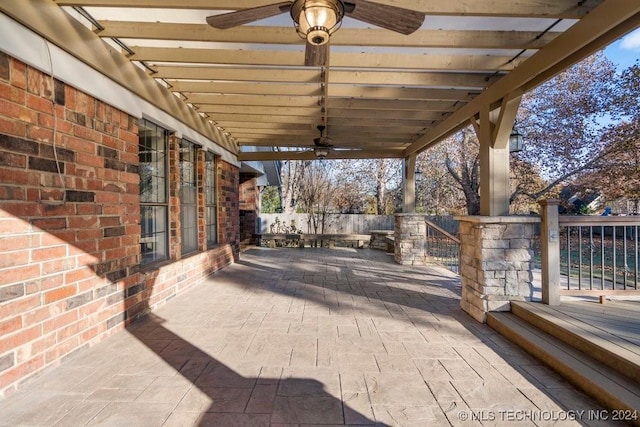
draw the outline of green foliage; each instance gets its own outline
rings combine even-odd
[[[268,186],[262,191],[261,210],[264,213],[278,213],[282,212],[281,200],[279,188],[274,186]]]

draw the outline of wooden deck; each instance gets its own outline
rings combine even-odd
[[[550,311],[555,311],[560,315],[573,319],[573,323],[578,327],[586,328],[586,325],[605,339],[640,355],[640,301],[622,300],[608,300],[604,305],[592,300],[564,302],[558,307],[548,307]]]
[[[548,333],[566,342],[584,353],[605,364],[615,364],[614,368],[628,377],[640,382],[640,301],[616,300],[608,300],[604,305],[594,300],[576,300],[574,301],[563,301],[560,306],[550,306],[539,303],[515,303],[512,308],[513,312]]]
[[[633,411],[634,418],[626,420],[635,425],[640,425],[640,301],[630,300],[608,300],[603,305],[594,299],[574,299],[562,301],[559,306],[550,306],[537,302],[512,302],[511,313],[489,313],[487,324],[513,341],[563,376],[569,381],[609,409],[621,409]]]

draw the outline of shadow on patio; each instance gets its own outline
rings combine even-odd
[[[240,262],[213,275],[206,282],[183,293],[122,333],[68,359],[62,366],[42,376],[0,404],[1,425],[123,425],[176,426],[199,425],[376,425],[459,425],[502,424],[528,416],[541,417],[536,424],[552,424],[553,420],[569,421],[579,411],[599,407],[547,369],[486,326],[477,323],[460,310],[457,277],[436,267],[408,267],[395,264],[387,254],[368,250],[284,249],[254,249],[243,254]],[[585,419],[578,424],[590,425]]]

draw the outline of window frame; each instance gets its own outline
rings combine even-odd
[[[219,244],[218,227],[218,200],[219,194],[217,186],[218,184],[217,170],[218,164],[218,157],[212,151],[206,151],[204,161],[204,192],[205,226],[206,244],[207,248],[213,248]],[[213,221],[210,220],[213,215]]]
[[[181,139],[178,145],[179,153],[178,159],[179,177],[180,228],[181,238],[181,256],[188,255],[197,252],[199,247],[198,240],[198,175],[197,171],[198,165],[198,155],[199,145],[187,139]],[[189,185],[185,185],[185,181],[186,173],[184,167],[185,162],[191,164]],[[190,189],[192,200],[186,203],[186,189]],[[185,246],[186,238],[191,238],[193,242],[192,246]],[[191,156],[189,160],[183,160],[183,155],[187,153]],[[192,225],[188,227],[185,226],[187,218],[192,221]],[[187,210],[192,211],[191,218],[186,217]],[[191,234],[187,236],[187,230],[191,230]]]
[[[140,119],[138,129],[138,143],[139,151],[138,155],[140,183],[139,191],[140,199],[140,263],[142,267],[166,261],[170,258],[170,237],[169,206],[170,202],[169,191],[169,160],[170,152],[169,141],[170,131],[162,126],[146,119]],[[162,167],[164,172],[162,177],[164,184],[161,192],[158,192],[156,200],[145,200],[144,186],[144,165],[151,164],[150,170],[161,163],[157,161],[158,153],[162,153],[163,157]],[[161,132],[163,146],[161,151],[155,147],[150,149],[145,138],[142,134],[141,129],[148,129],[151,133],[150,139],[157,138]],[[164,230],[160,233],[156,232],[156,224],[157,216],[153,214],[145,221],[145,211],[148,209],[159,211],[164,223]],[[151,258],[145,257],[144,244],[151,243],[165,250],[159,256],[157,251],[150,252]],[[156,180],[161,175],[150,175],[151,188],[158,188]],[[146,162],[142,160],[144,155],[152,156],[152,161]],[[150,230],[145,230],[148,220],[151,225]],[[164,234],[162,240],[157,239],[159,234]]]

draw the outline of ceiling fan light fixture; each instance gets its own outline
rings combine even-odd
[[[322,147],[318,146],[314,148],[314,152],[317,158],[322,159],[326,158],[328,156],[330,149],[329,147]]]
[[[330,36],[340,27],[344,13],[344,3],[340,0],[296,0],[291,7],[291,15],[297,31],[301,38],[306,39],[308,43],[319,46],[328,43]]]

